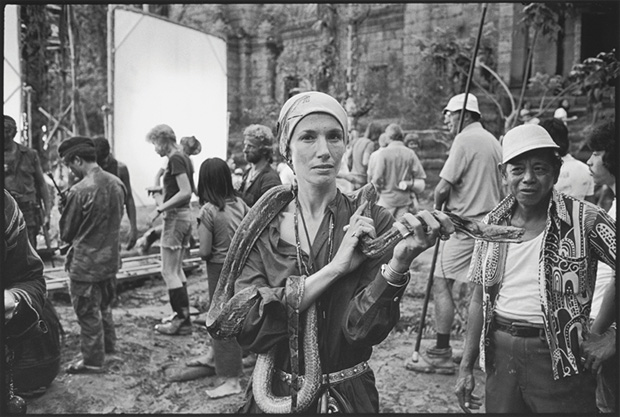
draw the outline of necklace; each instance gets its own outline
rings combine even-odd
[[[294,220],[296,245],[296,253],[299,273],[308,276],[312,274],[310,273],[316,272],[314,269],[316,261],[312,247],[312,243],[310,239],[302,209],[301,208],[298,200],[296,197],[296,208],[294,214]],[[301,243],[299,235],[299,224],[298,217],[302,217],[301,218],[309,248],[309,265],[304,264],[301,254]],[[332,260],[333,250],[334,224],[334,218],[333,213],[330,212],[329,217],[328,248],[328,262]]]

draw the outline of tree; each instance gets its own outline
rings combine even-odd
[[[44,6],[36,5],[21,5],[20,14],[22,26],[21,41],[22,47],[21,51],[23,67],[22,81],[24,85],[30,88],[31,118],[31,125],[27,126],[31,134],[32,147],[39,152],[44,162],[47,158],[43,152],[42,140],[43,132],[42,127],[46,122],[45,118],[37,109],[42,106],[47,108],[48,96],[48,64],[47,41],[51,33],[46,10]]]

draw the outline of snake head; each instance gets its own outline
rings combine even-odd
[[[368,183],[358,191],[356,196],[358,207],[365,202],[368,202],[368,204],[362,213],[363,216],[367,217],[371,217],[371,213],[372,209],[378,200],[379,196],[378,190],[374,184]]]

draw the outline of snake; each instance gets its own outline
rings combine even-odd
[[[214,339],[226,339],[234,337],[240,333],[247,315],[249,311],[259,298],[258,287],[249,286],[234,294],[235,281],[239,276],[254,245],[269,223],[296,197],[297,191],[295,186],[288,184],[274,187],[268,190],[251,208],[240,224],[232,239],[207,316],[206,325],[209,332]],[[303,332],[303,352],[306,369],[299,388],[296,408],[292,408],[292,396],[274,396],[271,391],[271,379],[274,374],[274,364],[277,346],[272,347],[268,352],[258,354],[252,380],[254,397],[259,408],[266,413],[289,413],[293,411],[300,412],[306,410],[316,398],[320,389],[322,373],[319,354],[316,315],[316,307],[313,303],[306,311],[301,313]],[[452,214],[448,215],[457,229],[470,236],[486,240],[505,241],[519,241],[525,230],[509,226],[493,226]],[[377,258],[392,250],[404,237],[398,229],[393,226],[387,232],[375,238],[368,235],[361,235],[358,246],[367,258]],[[378,192],[374,184],[367,184],[355,194],[359,204],[369,202],[361,214],[370,217],[372,208],[378,199]]]

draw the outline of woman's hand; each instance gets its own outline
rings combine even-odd
[[[448,239],[451,234],[455,231],[453,224],[445,214],[439,211],[430,212],[423,210],[415,215],[407,213],[398,221],[393,224],[401,233],[405,237],[394,249],[391,266],[398,272],[403,272],[408,270],[410,265],[414,258],[427,249],[435,244],[437,238]]]
[[[362,211],[366,208],[368,202],[361,204],[351,217],[349,224],[344,227],[346,233],[334,257],[329,265],[337,276],[342,276],[356,269],[366,258],[357,247],[359,240],[362,235],[366,234],[372,237],[376,237],[376,233],[373,219],[361,215]]]
[[[156,207],[149,215],[147,222],[147,227],[151,227],[154,221],[160,216],[161,212],[160,212],[158,207]]]

